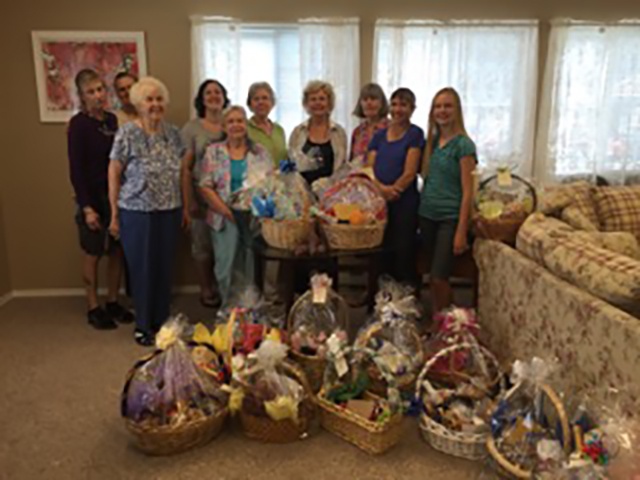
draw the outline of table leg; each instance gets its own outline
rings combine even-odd
[[[285,309],[285,315],[288,315],[293,305],[295,292],[295,262],[284,259],[280,261],[279,277],[282,283],[280,287]]]
[[[382,253],[376,253],[368,256],[368,265],[367,288],[367,293],[366,304],[369,312],[372,312],[375,304],[375,296],[377,291],[379,278],[381,269],[381,262],[383,258]]]
[[[266,259],[263,256],[259,249],[254,249],[254,277],[255,283],[260,292],[264,293],[264,275]]]

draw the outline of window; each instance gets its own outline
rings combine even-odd
[[[320,79],[330,82],[335,89],[337,100],[333,119],[349,129],[353,122],[349,114],[357,97],[359,82],[359,64],[358,27],[357,20],[350,19],[336,20],[311,19],[287,24],[244,24],[232,19],[218,18],[192,18],[192,60],[193,64],[192,87],[194,95],[199,84],[206,78],[218,79],[227,88],[232,102],[245,105],[249,86],[256,81],[268,81],[275,91],[277,99],[271,118],[281,124],[288,135],[306,116],[301,103],[303,87],[309,80]]]
[[[536,96],[538,52],[538,22],[530,21],[449,22],[423,21],[402,22],[383,20],[376,23],[373,76],[389,96],[394,89],[403,86],[413,90],[417,98],[417,107],[412,120],[426,131],[429,109],[435,93],[443,87],[453,86],[461,96],[466,129],[476,144],[480,165],[491,170],[503,165],[512,167],[521,173],[531,174]]]
[[[539,178],[550,181],[576,175],[594,176],[599,175],[614,183],[624,183],[637,181],[640,169],[640,23],[623,22],[614,25],[586,24],[558,20],[552,27],[540,122],[540,133],[537,144],[540,161],[537,172]]]

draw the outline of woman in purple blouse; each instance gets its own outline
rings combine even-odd
[[[107,92],[105,84],[95,71],[86,69],[79,72],[74,79],[82,109],[71,119],[67,129],[70,178],[74,190],[77,209],[75,220],[78,228],[80,245],[84,253],[83,264],[83,280],[86,290],[88,309],[87,317],[90,325],[97,329],[116,329],[116,321],[123,323],[131,323],[134,316],[117,302],[122,270],[122,252],[119,242],[109,235],[108,228],[110,217],[107,182],[109,155],[118,126],[117,117],[104,109],[107,107]],[[108,288],[106,308],[102,308],[99,303],[97,293],[97,273],[99,260],[104,255],[108,255]]]

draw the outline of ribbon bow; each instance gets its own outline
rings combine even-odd
[[[285,159],[281,160],[279,165],[279,169],[281,173],[292,173],[297,171],[297,167],[295,162],[289,159]]]

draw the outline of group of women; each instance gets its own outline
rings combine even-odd
[[[164,119],[170,95],[163,83],[150,76],[132,84],[129,97],[137,115],[117,128],[103,98],[106,88],[98,76],[80,73],[76,81],[83,108],[72,120],[69,127],[69,146],[73,182],[80,213],[78,217],[82,249],[96,261],[106,251],[85,249],[82,231],[88,231],[118,252],[121,244],[127,262],[136,316],[135,340],[142,345],[152,345],[154,334],[169,316],[171,279],[180,226],[188,227],[204,305],[215,307],[228,299],[237,278],[253,279],[251,249],[250,214],[248,209],[230,201],[255,172],[266,173],[277,168],[281,160],[290,158],[308,183],[330,176],[347,163],[373,167],[375,182],[389,205],[385,245],[389,254],[388,271],[400,281],[416,283],[417,231],[421,232],[432,258],[431,280],[433,308],[438,310],[451,304],[451,291],[448,281],[454,256],[466,250],[472,187],[472,172],[476,161],[474,145],[465,132],[460,99],[454,89],[446,88],[436,94],[431,107],[427,134],[410,120],[416,105],[415,94],[405,87],[395,90],[388,101],[380,86],[371,83],[363,87],[353,113],[362,120],[348,141],[344,128],[330,118],[336,101],[332,85],[322,81],[311,81],[304,90],[302,104],[309,118],[295,128],[286,142],[284,129],[269,117],[277,99],[271,86],[263,81],[250,86],[246,103],[251,115],[240,105],[231,105],[225,87],[216,80],[203,81],[193,102],[198,116],[186,124],[181,131]],[[88,183],[77,180],[95,171],[95,182],[90,184],[100,202],[87,203],[79,187]],[[112,328],[113,319],[92,320],[88,321],[98,328]],[[418,192],[417,177],[421,168],[425,180],[423,190]],[[70,154],[82,137],[83,153]],[[77,123],[88,123],[81,135],[77,133]],[[101,90],[102,101],[93,101],[96,89]],[[90,298],[89,313],[100,307]],[[86,216],[85,207],[95,210],[95,216]]]

